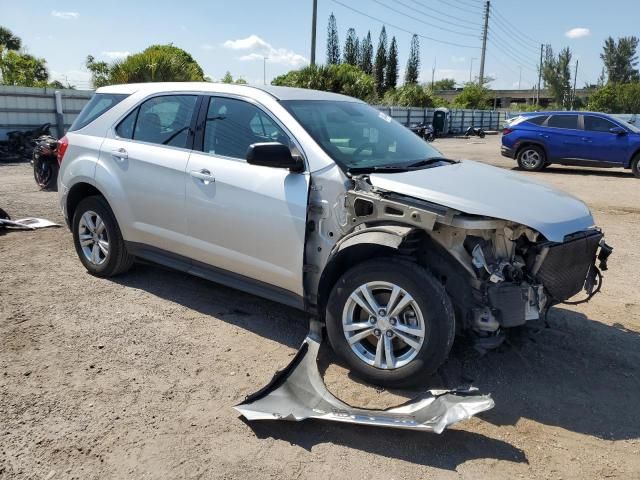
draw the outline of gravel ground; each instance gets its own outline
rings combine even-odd
[[[640,182],[623,170],[592,171],[553,166],[543,173],[527,174],[578,196],[588,204],[615,249],[602,293],[585,306],[553,308],[547,325],[533,325],[513,336],[504,347],[479,359],[463,340],[455,345],[451,358],[439,374],[424,381],[424,388],[451,387],[469,380],[494,396],[497,407],[440,435],[324,423],[244,422],[231,407],[270,380],[275,371],[288,363],[307,332],[307,320],[298,311],[209,282],[149,265],[137,265],[130,274],[106,281],[88,275],[77,259],[67,228],[8,233],[0,237],[0,479],[211,478],[520,478],[638,478],[640,474],[640,305],[639,284]],[[39,216],[63,223],[55,193],[37,191],[28,164],[0,164],[0,205],[14,217]],[[325,347],[320,362],[329,389],[350,404],[383,408],[404,401],[416,392],[376,390],[353,379]],[[510,170],[515,163],[499,156],[499,137],[482,140],[439,140],[434,144],[450,157],[478,159]]]

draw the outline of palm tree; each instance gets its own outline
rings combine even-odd
[[[20,50],[22,43],[21,39],[13,34],[10,30],[4,27],[0,26],[0,54],[4,49],[9,50]]]

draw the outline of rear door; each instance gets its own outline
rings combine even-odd
[[[578,122],[579,118],[578,114],[555,114],[550,116],[546,123],[546,128],[539,134],[545,141],[548,147],[548,154],[550,158],[554,160],[573,159],[579,159],[582,154],[583,142],[583,132],[579,127]]]
[[[247,149],[251,144],[261,142],[281,142],[296,150],[294,139],[277,120],[262,107],[246,99],[222,96],[212,96],[203,102],[198,129],[197,141],[187,167],[186,182],[186,221],[191,244],[189,258],[264,284],[302,296],[302,277],[309,173],[294,173],[284,169],[250,165],[245,160]]]
[[[198,99],[197,95],[174,94],[155,96],[144,101],[119,122],[112,134],[106,138],[101,148],[100,165],[96,172],[96,183],[109,186],[111,200],[126,240],[152,246],[175,253],[185,253],[184,235],[186,231],[184,177],[193,139],[192,130]]]
[[[620,126],[606,119],[598,116],[585,114],[583,117],[584,121],[583,144],[583,151],[582,158],[590,161],[617,164],[623,164],[628,156],[629,142],[628,135],[612,133],[610,129]]]

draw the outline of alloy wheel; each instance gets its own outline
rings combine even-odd
[[[426,332],[424,318],[416,300],[404,289],[392,283],[377,281],[364,284],[351,293],[343,309],[342,324],[345,337],[351,349],[362,361],[377,368],[391,370],[405,366],[417,356],[425,340]]]
[[[540,155],[537,151],[532,149],[528,149],[523,152],[521,156],[521,162],[524,167],[530,169],[534,169],[540,164],[542,160]]]
[[[106,226],[101,217],[93,211],[86,211],[82,216],[79,223],[78,233],[80,245],[86,260],[92,264],[97,266],[101,265],[107,260],[109,253],[109,240]]]

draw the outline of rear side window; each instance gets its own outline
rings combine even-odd
[[[578,115],[552,115],[549,120],[547,126],[553,128],[574,129],[578,129]]]
[[[548,116],[549,115],[545,115],[541,116],[538,116],[527,118],[526,121],[533,124],[537,125],[541,125],[547,120]]]
[[[187,148],[191,122],[194,112],[197,99],[196,95],[166,95],[152,98],[144,102],[137,108],[126,116],[117,126],[115,130],[118,137],[151,143],[182,148]]]
[[[84,107],[69,129],[69,131],[73,131],[78,130],[86,126],[129,96],[125,94],[103,94],[97,93],[92,98]]]
[[[618,126],[611,122],[603,118],[598,117],[594,116],[586,115],[584,117],[584,126],[585,130],[589,131],[600,132],[606,132],[608,133],[610,129]]]

